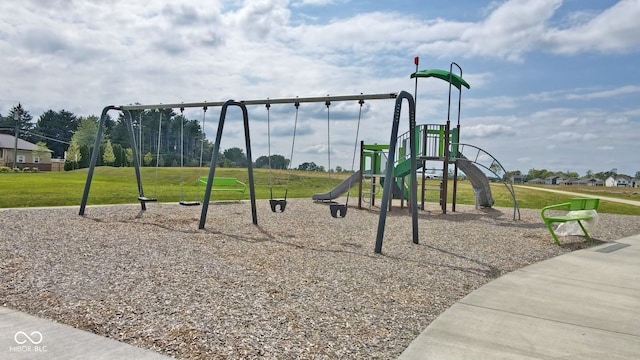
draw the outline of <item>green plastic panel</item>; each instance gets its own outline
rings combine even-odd
[[[459,76],[455,74],[445,70],[435,69],[428,69],[426,70],[421,70],[411,74],[410,78],[430,77],[434,77],[448,82],[451,78],[451,84],[455,86],[459,89],[463,86],[470,90],[470,84]]]

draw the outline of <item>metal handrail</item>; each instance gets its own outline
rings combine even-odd
[[[463,143],[452,143],[451,146],[458,146],[458,153],[463,154],[466,146],[475,150],[475,157],[473,158],[464,156],[466,159],[484,168],[494,174],[505,186],[512,196],[514,207],[514,220],[516,220],[516,213],[518,221],[520,218],[520,213],[516,198],[512,180],[508,182],[505,180],[506,170],[498,160],[492,155],[486,151],[476,146]],[[488,156],[491,160],[490,166],[487,166],[480,161],[481,155]],[[501,171],[503,175],[501,175],[496,171]]]

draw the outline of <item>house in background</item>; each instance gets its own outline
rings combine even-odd
[[[545,179],[537,178],[535,178],[530,180],[526,183],[533,184],[545,184]]]
[[[606,179],[605,180],[605,186],[610,187],[633,187],[637,186],[635,180],[627,176],[623,176],[621,175],[619,176],[610,176]]]
[[[545,184],[548,185],[557,185],[560,178],[559,176],[553,176],[545,178]]]
[[[556,182],[557,185],[572,185],[577,184],[578,180],[578,179],[570,177],[560,177],[562,178],[558,178]]]
[[[0,134],[0,166],[3,166],[11,168],[17,167],[22,169],[26,167],[33,168],[37,168],[41,171],[52,171],[51,150],[44,154],[37,155],[38,146],[30,142],[18,138],[17,149],[16,163],[14,164],[15,137],[7,134]]]
[[[600,179],[594,178],[583,178],[578,180],[574,183],[577,185],[590,186],[604,186],[604,181]]]
[[[526,181],[526,176],[522,175],[512,175],[511,177],[511,181],[514,183],[525,183]]]

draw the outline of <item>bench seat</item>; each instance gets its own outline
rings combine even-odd
[[[247,184],[235,178],[223,177],[214,176],[213,181],[212,191],[231,191],[241,193],[241,197],[245,193],[247,188]],[[208,177],[200,177],[199,180],[202,184],[207,184],[208,180]]]
[[[570,214],[570,215],[546,217],[547,221],[554,222],[565,222],[583,220],[589,220],[593,218],[593,216],[588,214]]]
[[[599,203],[599,199],[595,198],[574,198],[569,200],[569,202],[547,206],[542,209],[541,216],[552,236],[556,244],[560,244],[559,240],[553,229],[552,224],[555,223],[563,223],[575,221],[577,222],[587,238],[589,238],[588,233],[581,221],[594,219],[592,215],[583,213],[572,213],[564,215],[547,216],[545,213],[550,210],[563,210],[572,211],[593,210],[597,210]]]

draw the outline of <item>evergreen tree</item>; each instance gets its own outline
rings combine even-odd
[[[154,157],[153,156],[150,152],[147,152],[144,156],[143,161],[145,166],[150,166],[152,162]]]
[[[2,116],[1,112],[0,114],[0,133],[12,133],[12,130],[15,124],[13,121],[12,121],[7,117]]]
[[[159,163],[168,166],[179,166],[182,154],[184,154],[184,166],[199,166],[202,151],[202,160],[205,164],[211,157],[213,145],[207,141],[198,120],[190,120],[182,115],[175,113],[173,109],[164,109],[161,110],[131,111],[131,118],[135,139],[136,151],[141,158],[141,164],[151,165],[153,160],[148,164],[143,159],[146,153],[151,153],[154,159],[158,152],[158,140],[160,140],[160,150],[161,158]],[[109,134],[113,146],[120,144],[124,149],[133,147],[128,120],[122,113],[115,122]],[[158,121],[162,118],[161,127]],[[161,135],[157,131],[161,129]]]
[[[130,162],[127,160],[127,156],[126,149],[121,146],[120,144],[114,143],[112,142],[113,151],[115,156],[115,161],[112,166],[123,167],[129,166]]]
[[[42,114],[36,123],[34,131],[37,135],[43,136],[47,145],[53,152],[52,157],[62,158],[74,132],[77,128],[78,124],[78,119],[74,114],[63,109],[62,111],[56,112],[49,110]]]
[[[121,114],[116,121],[110,121],[114,124],[110,127],[112,128],[107,127],[110,139],[111,139],[113,144],[119,144],[124,147],[128,147],[133,146],[129,143],[131,143],[131,137],[128,126],[125,116]],[[138,140],[137,133],[136,134],[136,141]],[[138,118],[135,118],[137,124]],[[132,114],[132,118],[135,116]]]
[[[107,140],[104,146],[103,162],[107,165],[112,165],[115,163],[116,159],[113,147],[111,143],[111,140]]]
[[[124,148],[125,154],[125,158],[126,162],[122,164],[125,166],[131,166],[132,163],[133,165],[133,152],[132,148],[126,148],[125,150]]]
[[[78,164],[78,168],[85,168],[89,167],[91,158],[91,147],[86,145],[80,145],[80,157]],[[98,160],[101,160],[100,156],[98,156]]]
[[[80,146],[79,146],[76,138],[72,138],[69,146],[66,152],[65,161],[66,159],[65,166],[67,163],[71,164],[70,170],[78,168],[80,160],[82,159],[82,155],[80,151]]]
[[[32,117],[22,106],[20,102],[18,105],[13,107],[10,111],[6,118],[5,122],[9,124],[10,123],[9,127],[15,129],[16,125],[16,119],[18,122],[18,137],[27,141],[35,143],[34,136],[30,133],[33,128]]]

